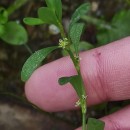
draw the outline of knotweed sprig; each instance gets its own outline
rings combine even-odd
[[[84,29],[85,25],[84,23],[80,22],[79,21],[82,16],[87,14],[90,9],[90,4],[88,3],[83,4],[77,9],[76,10],[72,16],[69,27],[69,31],[66,33],[62,24],[62,5],[61,0],[45,0],[47,5],[47,7],[42,7],[38,9],[38,18],[31,18],[29,17],[24,19],[24,22],[29,25],[51,24],[52,24],[56,25],[59,29],[61,34],[61,38],[59,42],[58,46],[56,46],[45,48],[42,49],[37,51],[32,55],[29,58],[25,63],[22,69],[21,76],[22,80],[24,81],[28,80],[31,75],[35,69],[37,69],[41,63],[49,53],[50,53],[56,49],[62,49],[67,52],[72,60],[77,73],[76,75],[67,77],[61,77],[59,80],[59,84],[62,85],[69,83],[72,85],[76,92],[79,98],[79,99],[74,106],[79,107],[81,108],[82,116],[82,130],[103,130],[104,128],[104,123],[98,120],[91,118],[88,119],[87,128],[86,125],[86,120],[87,104],[86,99],[87,101],[87,95],[86,93],[84,84],[80,69],[80,62],[79,51],[79,46],[81,35]],[[70,46],[71,44],[75,50],[73,52]]]

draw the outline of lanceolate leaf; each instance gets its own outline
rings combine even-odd
[[[62,4],[61,0],[45,0],[47,4],[48,7],[53,10],[59,20],[61,21],[62,15]]]
[[[78,56],[78,50],[80,41],[81,35],[83,31],[84,25],[83,23],[77,23],[73,24],[73,26],[71,28],[69,33],[70,37],[75,49],[75,52]]]
[[[37,18],[36,18],[26,17],[28,18],[24,18],[23,20],[25,24],[30,25],[39,25],[44,23],[41,19]]]
[[[100,120],[98,120],[93,118],[89,118],[88,121],[87,126],[87,130],[104,130],[105,123]]]
[[[67,77],[63,77],[59,79],[59,83],[60,85],[64,85],[68,83],[71,83],[72,87],[73,86],[79,97],[82,97],[82,88],[81,84],[82,86],[82,81],[80,76],[76,75],[75,76]]]
[[[38,9],[38,16],[44,23],[51,24],[56,24],[54,25],[58,26],[57,19],[57,18],[53,10],[47,7],[42,7]]]
[[[61,0],[55,0],[54,4],[55,6],[55,12],[57,16],[60,21],[62,20],[62,4]]]
[[[5,24],[4,27],[4,32],[2,36],[1,34],[1,39],[7,43],[14,45],[19,45],[26,44],[27,40],[28,40],[28,36],[26,31],[23,26],[15,22],[9,22]]]
[[[82,16],[89,12],[91,5],[90,7],[90,3],[84,3],[86,4],[82,4],[79,8],[78,7],[72,16],[70,24],[70,27],[79,20],[80,20]]]
[[[46,56],[54,50],[58,48],[58,46],[53,46],[55,47],[50,47],[42,49],[37,51],[28,58],[24,65],[22,69],[21,75],[21,79],[24,81],[27,81],[30,77],[33,72],[39,67],[41,63],[46,57]]]

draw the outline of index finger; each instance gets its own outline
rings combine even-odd
[[[88,97],[87,102],[88,100],[88,105],[92,105],[107,101],[112,101],[130,99],[130,43],[130,37],[128,37],[121,40],[112,43],[105,46],[94,49],[80,54],[81,62],[81,71]],[[35,104],[41,108],[48,111],[60,111],[64,110],[73,109],[75,108],[75,103],[78,99],[76,93],[70,84],[68,84],[63,87],[61,87],[58,83],[58,79],[61,77],[66,76],[70,76],[76,74],[76,72],[72,62],[69,57],[65,57],[51,63],[45,65],[41,67],[35,71],[27,82],[25,88],[25,92],[28,99],[34,104]]]

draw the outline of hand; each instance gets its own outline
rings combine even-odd
[[[88,97],[88,106],[89,106],[103,102],[110,101],[114,101],[130,99],[130,37],[114,42],[105,46],[94,49],[80,54],[81,60],[81,71],[85,84]],[[68,83],[66,86],[62,87],[58,84],[58,80],[60,77],[73,75],[76,74],[72,61],[67,57],[65,57],[41,67],[34,72],[31,77],[27,82],[25,88],[25,92],[27,97],[30,101],[46,111],[51,111],[51,112],[75,109],[75,103],[78,99],[76,93],[72,87]],[[115,113],[102,118],[101,120],[105,121],[105,130],[130,130],[130,106],[129,106]],[[80,128],[76,130],[82,130]]]

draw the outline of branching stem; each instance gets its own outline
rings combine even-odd
[[[63,27],[61,23],[59,23],[59,26],[61,34],[62,39],[66,38],[69,39],[69,44],[65,49],[68,53],[71,59],[72,60],[78,75],[79,75],[81,79],[80,78],[81,82],[81,86],[80,86],[82,89],[82,97],[78,97],[81,99],[79,99],[81,103],[81,104],[80,107],[81,105],[82,117],[82,130],[86,130],[86,115],[87,109],[86,96],[85,87],[83,81],[83,79],[81,75],[80,66],[80,60],[79,56],[77,57],[75,57],[71,49],[70,50],[71,41],[68,37],[67,38]]]

